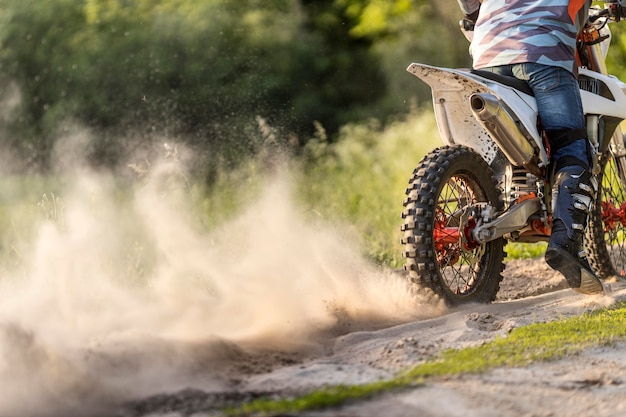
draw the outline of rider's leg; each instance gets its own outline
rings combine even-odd
[[[597,188],[597,179],[592,175],[588,164],[568,153],[556,160],[554,170],[555,174],[552,183],[552,231],[545,257],[546,261],[550,266],[563,274],[572,288],[582,293],[594,293],[603,291],[602,285],[593,272],[586,260],[583,248],[583,240],[589,213]]]
[[[583,239],[589,213],[597,188],[597,181],[591,172],[591,150],[586,133],[583,110],[577,81],[572,73],[561,68],[532,64],[513,65],[514,75],[527,81],[533,90],[536,99],[541,120],[550,140],[554,178],[552,182],[552,212],[553,228],[545,257],[548,264],[563,274],[572,288],[580,292],[589,293],[602,292],[602,284],[594,274],[586,260],[583,249]]]

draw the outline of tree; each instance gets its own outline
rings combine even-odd
[[[354,23],[345,24],[347,13],[331,1],[316,2],[291,0],[257,1],[195,0],[90,0],[83,2],[68,0],[0,0],[0,77],[18,83],[22,96],[22,103],[14,128],[29,140],[18,142],[24,152],[44,165],[60,125],[73,121],[100,133],[91,152],[99,162],[113,163],[120,158],[122,138],[131,144],[139,136],[151,138],[157,132],[181,138],[207,153],[235,160],[241,155],[253,153],[258,145],[255,116],[261,115],[272,125],[304,138],[312,131],[316,119],[331,131],[354,116],[355,112],[378,99],[384,93],[384,81],[376,61],[369,52],[371,40],[358,39],[348,34]]]

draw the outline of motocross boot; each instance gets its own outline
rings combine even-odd
[[[552,188],[552,201],[553,205],[552,216],[553,223],[551,235],[545,255],[545,259],[549,266],[558,271],[564,276],[573,290],[585,294],[599,294],[605,292],[603,284],[594,273],[586,259],[583,247],[583,239],[589,213],[597,188],[597,180],[591,173],[588,167],[580,165],[566,165],[562,163],[557,166]]]

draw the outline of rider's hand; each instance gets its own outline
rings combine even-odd
[[[463,31],[473,31],[475,27],[475,22],[470,20],[466,18],[463,19],[459,21],[459,23],[460,26]]]
[[[461,30],[468,41],[472,43],[474,27],[479,15],[480,8],[475,11],[469,14],[464,14],[464,18],[459,23]]]

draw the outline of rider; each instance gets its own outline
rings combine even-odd
[[[586,20],[591,0],[482,0],[457,0],[467,21],[475,25],[471,48],[474,69],[487,70],[501,75],[512,76],[527,82],[536,98],[540,120],[548,138],[550,148],[553,177],[552,198],[553,204],[552,215],[553,227],[545,257],[546,262],[554,269],[563,274],[572,288],[583,293],[598,293],[603,291],[602,283],[594,274],[586,260],[583,249],[583,237],[591,205],[597,189],[597,180],[592,173],[592,152],[587,136],[581,99],[576,77],[575,50],[577,34]]]

